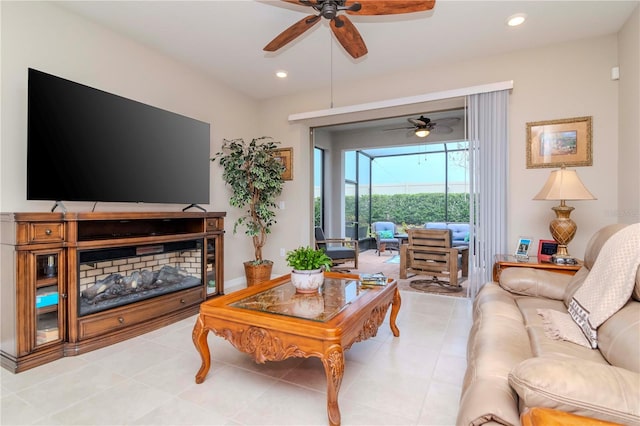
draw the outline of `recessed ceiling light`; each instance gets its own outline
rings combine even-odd
[[[519,13],[511,16],[507,19],[507,25],[510,26],[517,26],[522,24],[526,19],[527,15],[523,13]]]
[[[287,72],[285,71],[277,71],[276,74],[277,77],[280,78],[286,78],[287,76]]]

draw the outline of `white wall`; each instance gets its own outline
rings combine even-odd
[[[211,123],[211,154],[217,152],[224,138],[255,137],[257,129],[249,127],[244,117],[257,115],[257,102],[178,62],[47,2],[1,2],[2,14],[2,78],[0,166],[0,211],[49,211],[53,202],[26,201],[27,81],[27,68],[31,67],[135,100]],[[241,262],[252,257],[251,241],[241,234],[234,236],[231,231],[237,212],[229,207],[227,189],[223,186],[220,167],[214,162],[211,168],[211,188],[210,205],[203,206],[209,211],[229,211],[226,223],[225,277],[232,278],[243,275]],[[183,205],[97,203],[96,211],[179,211]],[[94,203],[65,202],[70,211],[90,211]]]
[[[619,182],[618,191],[619,202],[616,214],[622,223],[633,223],[640,222],[640,173],[629,173],[629,169],[637,171],[640,167],[640,53],[640,6],[638,6],[620,31],[619,40],[620,93],[619,104],[619,127],[620,131],[619,140],[620,144],[618,178]]]
[[[579,167],[578,173],[585,184],[598,199],[594,201],[569,202],[577,209],[571,215],[578,225],[577,235],[569,246],[570,252],[582,258],[588,238],[600,227],[620,220],[615,211],[618,201],[618,150],[618,82],[610,80],[610,69],[618,64],[617,36],[605,36],[491,57],[472,59],[453,64],[414,70],[398,75],[369,79],[346,85],[334,81],[334,106],[345,106],[510,80],[514,80],[514,88],[510,97],[510,176],[508,210],[509,220],[508,227],[509,239],[515,247],[518,236],[525,235],[546,239],[550,237],[548,225],[554,215],[551,209],[553,202],[533,201],[533,197],[544,183],[551,169],[526,169],[526,122],[585,116],[593,116],[593,167]],[[298,161],[308,164],[311,153],[307,138],[296,140],[296,133],[306,134],[305,124],[287,124],[284,119],[290,114],[329,108],[328,91],[315,90],[302,94],[265,101],[261,106],[262,128],[268,133],[286,139],[294,148]],[[296,198],[311,197],[312,192],[305,192],[304,176],[298,174]],[[311,211],[302,204],[294,216],[311,218]],[[621,172],[626,176],[637,178],[638,166]],[[295,227],[302,227],[311,239],[310,224],[297,221]],[[304,236],[300,236],[300,243],[305,243]]]

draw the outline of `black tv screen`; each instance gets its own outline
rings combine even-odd
[[[30,68],[28,74],[27,200],[171,203],[180,204],[207,204],[209,200],[210,124],[77,83]]]

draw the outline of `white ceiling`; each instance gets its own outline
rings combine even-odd
[[[59,5],[117,31],[206,72],[223,82],[257,99],[263,99],[300,92],[313,88],[329,88],[332,81],[345,83],[361,77],[384,74],[474,57],[492,55],[520,49],[616,33],[640,1],[472,1],[438,0],[433,11],[399,15],[375,16],[350,16],[367,45],[369,53],[358,60],[353,60],[332,37],[326,19],[278,52],[268,53],[261,49],[283,30],[314,11],[310,8],[279,1],[218,0],[214,1],[62,1]],[[506,27],[506,18],[515,13],[527,13],[528,19],[522,26],[515,28]],[[281,69],[288,71],[289,77],[285,80],[276,79],[274,72]]]

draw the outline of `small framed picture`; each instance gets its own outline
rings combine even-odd
[[[532,239],[527,237],[520,237],[516,248],[515,256],[518,257],[528,257],[528,253],[530,245],[531,245]]]
[[[285,170],[282,175],[284,181],[293,180],[293,148],[280,148],[274,150],[274,157],[285,166]]]
[[[538,260],[542,262],[551,262],[551,257],[557,253],[558,247],[558,243],[553,240],[540,240],[538,250]]]

